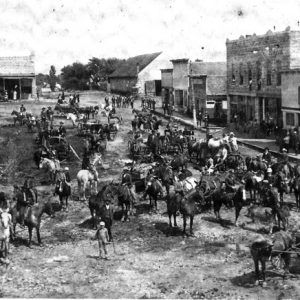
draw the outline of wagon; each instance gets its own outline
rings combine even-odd
[[[58,111],[61,115],[66,115],[68,113],[72,113],[76,114],[77,112],[77,111],[76,107],[72,106],[71,106],[68,104],[56,104],[54,110]]]
[[[87,123],[79,123],[78,126],[78,131],[77,135],[85,137],[90,135],[90,134],[94,132],[99,133],[101,132],[103,128],[103,124],[97,123],[93,123],[89,122]]]

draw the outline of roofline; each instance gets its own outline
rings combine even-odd
[[[291,33],[300,32],[299,30],[290,30],[290,29],[289,25],[284,31],[277,31],[268,30],[265,34],[257,35],[255,33],[252,35],[242,35],[238,38],[233,40],[226,39],[226,44],[228,43],[235,42],[240,40],[244,40],[255,38],[260,38],[272,35],[281,35],[285,33]]]
[[[173,63],[187,62],[186,63],[190,60],[187,58],[183,58],[181,59],[177,59],[169,60]]]
[[[300,73],[300,68],[296,68],[294,69],[283,70],[279,73]]]
[[[137,75],[109,75],[108,78],[137,78],[138,77],[138,73]]]
[[[16,74],[10,74],[0,73],[0,77],[34,77],[36,76],[35,73],[31,73],[21,74],[20,73]]]
[[[163,72],[173,72],[173,69],[160,69],[162,73]]]

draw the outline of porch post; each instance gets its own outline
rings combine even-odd
[[[262,98],[262,112],[263,120],[265,120],[265,98]]]
[[[21,78],[19,78],[19,100],[21,100]]]
[[[259,119],[259,98],[257,97],[255,97],[255,101],[254,105],[255,103],[254,107],[255,111],[254,116],[255,114],[255,119],[256,119],[258,123],[262,120]]]
[[[3,78],[3,88],[5,91],[5,78]]]

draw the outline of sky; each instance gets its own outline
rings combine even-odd
[[[293,30],[300,30],[297,22],[300,21],[300,0],[253,0],[249,1],[239,0],[125,0],[0,0],[1,15],[0,20],[0,56],[27,55],[33,52],[35,56],[35,66],[36,72],[48,73],[51,65],[55,66],[58,72],[63,67],[74,62],[87,63],[90,58],[94,57],[103,58],[114,57],[123,58],[148,53],[163,51],[173,58],[179,58],[202,59],[208,61],[226,61],[226,39],[238,39],[241,35],[252,34],[265,34],[268,30],[283,31],[288,25]]]

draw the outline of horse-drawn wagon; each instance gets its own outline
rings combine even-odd
[[[77,109],[76,107],[69,104],[56,104],[54,108],[54,110],[58,112],[60,116],[65,116],[69,113],[77,114]]]
[[[149,163],[153,162],[153,156],[151,151],[149,147],[146,143],[146,141],[141,142],[141,141],[130,140],[129,142],[128,140],[128,149],[130,153],[130,157],[134,160],[141,162],[149,162]]]
[[[59,136],[53,136],[48,138],[48,142],[51,147],[56,151],[57,155],[57,156],[59,160],[70,159],[71,155],[71,147],[69,143],[63,138]]]

